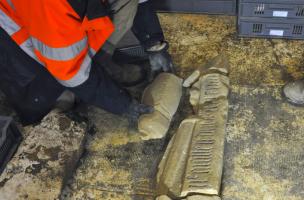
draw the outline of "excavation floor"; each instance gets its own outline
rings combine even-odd
[[[170,50],[177,65],[179,75],[186,78],[193,70],[221,52],[226,52],[230,59],[231,65],[230,81],[232,85],[231,89],[229,119],[226,139],[224,172],[222,190],[223,200],[304,200],[304,108],[300,108],[289,105],[281,98],[281,88],[284,83],[295,78],[302,78],[304,70],[304,41],[257,39],[241,39],[236,36],[236,17],[169,14],[161,14],[160,18],[167,38],[171,45]],[[188,102],[187,90],[185,96],[167,139],[142,142],[137,135],[128,133],[126,120],[95,108],[89,108],[89,120],[93,128],[87,144],[87,150],[73,179],[65,190],[62,198],[67,199],[134,200],[148,200],[153,199],[155,192],[155,176],[157,167],[168,141],[182,120],[192,112]]]

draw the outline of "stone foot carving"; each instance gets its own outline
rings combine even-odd
[[[182,94],[182,81],[183,80],[172,74],[166,73],[162,73],[156,78],[152,84],[147,87],[143,94],[142,103],[153,106],[155,110],[153,113],[141,116],[139,122],[138,128],[142,135],[142,140],[156,139],[163,138],[166,134],[169,128],[172,119],[178,108]]]

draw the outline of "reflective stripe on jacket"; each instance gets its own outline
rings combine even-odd
[[[102,7],[101,0],[45,0],[41,1],[33,0],[0,0],[0,25],[25,52],[34,59],[46,67],[49,72],[63,85],[69,87],[75,87],[83,83],[88,79],[91,67],[91,59],[112,33],[114,31],[114,27],[111,21],[106,15],[105,10],[97,9],[104,13],[97,13],[95,8]],[[92,13],[89,13],[88,7],[93,9]],[[79,13],[84,10],[87,13]]]

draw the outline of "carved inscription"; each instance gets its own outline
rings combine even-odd
[[[159,195],[170,195],[171,198],[185,198],[195,194],[199,195],[197,197],[218,197],[221,183],[223,163],[224,143],[228,109],[229,78],[223,75],[216,73],[203,75],[192,87],[190,93],[190,101],[194,108],[196,115],[192,118],[183,121],[178,131],[171,142],[159,167],[159,172],[157,176],[158,190]]]
[[[228,87],[229,83],[229,79],[225,76],[218,74],[209,74],[200,78],[200,95],[198,103],[197,112],[202,112],[201,106],[216,99],[223,97],[227,97],[229,92],[229,88]],[[216,105],[211,106],[210,104],[210,109],[214,109],[214,106],[216,109]]]
[[[223,162],[224,141],[226,120],[225,115],[220,114],[223,108],[228,109],[227,104],[227,100],[215,100],[201,107],[200,113],[203,118],[198,122],[197,122],[194,130],[193,137],[190,149],[182,191],[181,196],[186,196],[192,193],[214,195],[218,195],[221,181]]]

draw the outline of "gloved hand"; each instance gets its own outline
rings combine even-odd
[[[151,67],[151,71],[153,77],[157,73],[162,72],[175,73],[175,69],[171,56],[168,52],[169,44],[166,42],[158,42],[158,43],[147,49],[146,52],[148,53]]]
[[[135,100],[133,100],[128,109],[127,113],[126,114],[127,119],[128,117],[129,124],[129,128],[132,130],[137,130],[137,126],[139,118],[142,114],[148,114],[153,112],[154,110],[155,109],[151,106],[146,105],[142,104]]]

